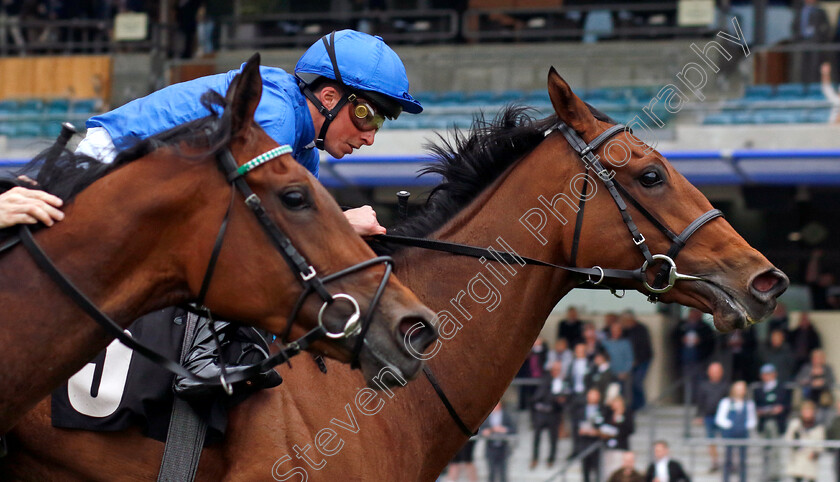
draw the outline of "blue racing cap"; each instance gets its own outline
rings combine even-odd
[[[398,103],[406,113],[417,114],[423,111],[422,105],[408,93],[409,85],[404,65],[397,54],[378,36],[373,36],[349,29],[334,32],[334,36],[330,38],[334,53],[334,60],[327,48],[327,42],[320,40],[314,43],[299,60],[295,68],[295,75],[299,80],[308,85],[321,76],[336,80],[354,89],[381,94]],[[339,72],[336,76],[333,59]]]

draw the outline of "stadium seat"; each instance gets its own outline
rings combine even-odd
[[[41,127],[41,123],[36,121],[22,121],[17,123],[15,134],[15,137],[40,137],[43,135]]]
[[[0,115],[7,115],[16,113],[18,105],[18,102],[15,100],[4,100],[0,102]]]
[[[733,116],[728,113],[720,112],[722,113],[711,114],[706,116],[703,120],[703,125],[728,125],[733,124],[734,120]]]
[[[71,112],[75,114],[92,114],[96,112],[97,99],[79,99],[71,102]]]
[[[46,102],[46,114],[53,114],[57,115],[69,113],[70,109],[70,100],[66,98],[55,98],[57,99],[52,99]]]
[[[477,91],[471,92],[465,94],[464,99],[467,104],[474,105],[486,105],[495,103],[495,99],[499,96],[495,92],[486,90],[481,91]]]
[[[806,98],[806,85],[799,83],[790,83],[788,84],[779,84],[776,88],[775,98],[781,100],[798,100]]]
[[[17,114],[26,115],[38,115],[44,112],[44,102],[39,99],[27,99],[20,102],[17,108]]]
[[[53,121],[46,121],[41,125],[41,130],[44,136],[51,139],[58,137],[61,131],[61,122]]]
[[[768,100],[772,98],[773,94],[773,86],[771,85],[761,84],[763,85],[757,85],[747,86],[745,90],[744,99],[747,100]]]
[[[808,111],[805,115],[805,122],[814,123],[825,123],[829,122],[830,109],[820,108],[818,109],[812,109]]]

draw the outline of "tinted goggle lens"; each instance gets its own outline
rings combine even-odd
[[[352,101],[351,110],[351,119],[357,128],[364,131],[377,130],[381,128],[385,120],[385,116],[376,112],[376,109],[368,102],[363,99],[357,98]]]

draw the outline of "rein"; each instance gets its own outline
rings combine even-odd
[[[286,144],[270,150],[239,167],[229,149],[222,151],[217,158],[219,165],[231,187],[231,200],[219,229],[195,304],[183,306],[189,311],[209,318],[214,338],[218,346],[219,341],[214,328],[215,323],[211,313],[204,305],[235,201],[237,191],[243,195],[245,202],[274,246],[296,276],[303,290],[291,313],[284,334],[279,339],[285,342],[293,324],[308,295],[314,291],[324,302],[318,314],[318,325],[296,340],[286,343],[285,347],[261,362],[250,365],[233,374],[227,375],[223,360],[219,360],[221,371],[219,378],[200,377],[149,347],[133,339],[130,334],[99,309],[81,290],[60,271],[36,241],[27,225],[19,225],[18,232],[20,241],[38,265],[61,289],[72,300],[107,332],[129,348],[138,352],[163,368],[179,376],[201,383],[221,386],[228,394],[232,394],[232,384],[252,377],[285,362],[322,338],[345,339],[357,336],[351,363],[355,367],[359,367],[359,356],[376,307],[383,293],[393,269],[393,260],[387,255],[370,259],[320,278],[315,269],[299,252],[285,233],[269,216],[261,202],[244,178],[251,170],[292,151]],[[324,285],[329,282],[381,263],[386,265],[385,272],[363,320],[358,302],[350,295],[342,293],[331,295]],[[341,331],[330,332],[324,324],[324,312],[337,300],[343,300],[354,308]]]
[[[595,153],[603,144],[619,133],[630,129],[621,124],[611,126],[587,144],[573,129],[560,120],[544,133],[545,138],[555,130],[559,131],[579,156],[587,170],[592,169],[607,189],[618,209],[635,245],[640,251],[644,259],[642,266],[634,270],[603,268],[597,265],[589,268],[575,266],[586,199],[586,182],[580,197],[571,252],[571,266],[563,266],[505,251],[498,251],[465,244],[416,237],[389,235],[379,235],[374,238],[381,242],[426,249],[510,264],[531,265],[560,269],[576,274],[579,278],[579,287],[587,289],[608,289],[619,298],[624,297],[624,290],[618,290],[603,282],[612,278],[639,281],[647,291],[649,302],[657,302],[660,295],[671,290],[678,281],[704,281],[702,277],[678,273],[675,259],[690,237],[708,222],[723,215],[719,209],[712,209],[696,218],[678,235],[668,228],[640,203],[615,180],[601,162],[601,158]],[[636,225],[628,210],[624,198],[628,199],[633,206],[673,243],[666,254],[651,254],[645,238]],[[451,417],[462,432],[470,438],[478,432],[472,432],[457,413],[428,366],[424,366],[424,373],[438,395]],[[653,283],[648,283],[647,271],[657,262],[662,262],[662,266],[656,274]]]

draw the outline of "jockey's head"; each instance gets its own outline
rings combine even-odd
[[[396,53],[379,37],[351,30],[342,30],[325,36],[310,47],[297,63],[295,73],[300,89],[322,118],[314,119],[316,130],[320,122],[320,129],[315,142],[317,147],[339,158],[364,144],[371,144],[376,133],[386,119],[395,119],[404,111],[415,115],[423,111],[422,105],[408,93],[409,85],[404,65]],[[334,122],[335,126],[328,140],[327,131]]]

